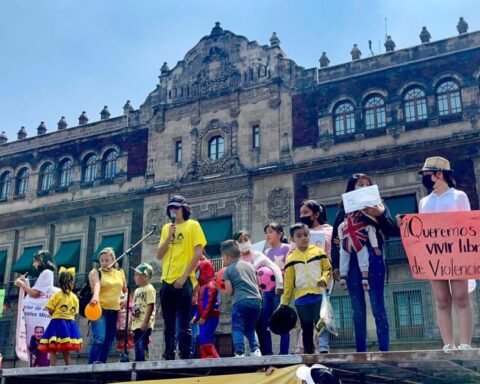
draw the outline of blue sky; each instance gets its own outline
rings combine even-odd
[[[428,27],[434,41],[457,35],[456,25],[461,15],[469,24],[469,32],[480,29],[480,0],[311,0],[242,0],[180,0],[174,1],[150,0],[0,0],[0,131],[5,131],[10,141],[14,141],[21,126],[25,126],[29,137],[35,136],[40,121],[45,121],[49,132],[56,130],[58,121],[63,114],[71,127],[78,125],[78,117],[84,109],[92,122],[100,119],[99,113],[106,104],[113,116],[120,115],[127,98],[136,109],[143,103],[148,93],[156,87],[160,66],[165,60],[172,68],[204,35],[208,35],[217,20],[223,28],[263,44],[268,44],[273,31],[277,32],[283,49],[297,64],[306,67],[316,67],[322,51],[326,51],[332,65],[349,61],[352,45],[357,42],[364,56],[368,56],[368,39],[372,40],[374,53],[384,52],[385,22],[387,18],[387,29],[399,49],[419,44],[419,34],[423,25]]]

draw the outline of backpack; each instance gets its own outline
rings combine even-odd
[[[79,304],[79,313],[82,317],[86,317],[85,314],[85,309],[86,307],[90,302],[93,296],[93,291],[92,291],[88,277],[87,276],[87,280],[84,284],[80,290],[78,294]],[[101,270],[99,269],[98,268],[99,280],[101,280]]]

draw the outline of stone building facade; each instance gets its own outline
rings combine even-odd
[[[415,212],[417,203],[426,193],[416,175],[426,156],[441,155],[450,159],[462,189],[468,194],[473,209],[478,209],[480,180],[479,96],[480,90],[480,33],[459,29],[459,36],[432,42],[425,27],[421,34],[421,45],[397,51],[391,36],[386,43],[387,53],[362,59],[360,50],[354,46],[351,62],[332,66],[325,53],[321,55],[319,68],[306,69],[299,66],[282,50],[278,36],[273,34],[267,46],[222,29],[218,22],[209,35],[204,37],[171,69],[164,62],[156,87],[137,110],[127,102],[122,116],[112,117],[105,106],[99,121],[89,122],[86,112],[80,114],[78,127],[68,128],[64,117],[59,121],[57,130],[50,132],[42,122],[36,136],[28,138],[24,127],[18,133],[18,140],[9,143],[4,135],[0,135],[0,276],[7,289],[6,302],[16,302],[16,292],[11,283],[17,273],[25,271],[34,251],[40,247],[49,249],[61,263],[76,266],[82,274],[89,271],[100,247],[112,244],[120,254],[157,225],[155,233],[133,252],[130,263],[154,260],[161,226],[166,222],[165,205],[172,194],[182,194],[191,202],[194,217],[200,221],[207,235],[209,256],[218,256],[220,242],[242,227],[252,232],[253,240],[262,240],[264,223],[274,220],[288,226],[295,221],[302,200],[308,197],[325,203],[332,223],[340,196],[351,174],[364,171],[372,176],[393,213]],[[392,239],[385,248],[389,276],[386,293],[393,345],[400,348],[427,340],[440,344],[428,283],[412,280],[398,240]],[[332,299],[341,331],[339,339],[331,341],[339,347],[350,348],[354,339],[348,295],[336,291]],[[6,317],[4,323],[3,346],[13,345],[9,337],[15,321]],[[162,345],[158,343],[154,356],[160,357]],[[371,343],[374,349],[373,319]],[[221,332],[229,332],[225,323]]]

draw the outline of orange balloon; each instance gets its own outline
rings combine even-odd
[[[101,317],[102,313],[102,309],[99,304],[88,304],[85,308],[85,316],[88,320],[92,321],[96,321],[97,320]]]

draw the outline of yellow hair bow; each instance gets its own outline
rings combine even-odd
[[[61,266],[59,270],[59,273],[66,272],[70,273],[74,278],[75,276],[75,267],[66,268],[62,266]]]

